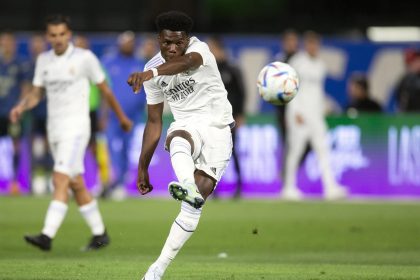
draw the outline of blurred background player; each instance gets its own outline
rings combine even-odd
[[[103,187],[109,184],[109,173],[110,165],[106,137],[103,136],[102,132],[105,126],[106,121],[106,117],[102,115],[101,105],[102,105],[99,88],[94,83],[90,82],[89,103],[89,112],[91,124],[91,133],[88,146],[88,150],[91,154],[90,155],[96,164],[99,171],[94,177],[96,185],[92,187],[91,191],[95,194],[99,193]],[[84,35],[79,34],[73,37],[74,46],[85,49],[90,49],[90,43],[88,38]]]
[[[140,71],[144,66],[144,62],[135,56],[136,39],[135,34],[131,31],[127,31],[120,34],[117,39],[118,50],[116,53],[106,56],[102,61],[104,67],[109,77],[111,86],[117,100],[130,119],[133,120],[135,125],[140,122],[144,113],[145,101],[144,96],[137,96],[133,95],[126,83],[127,78],[131,73]],[[117,117],[114,113],[110,112],[106,126],[106,133],[109,145],[113,175],[112,183],[103,191],[102,197],[114,196],[116,198],[125,197],[126,178],[129,170],[129,151],[133,133],[123,133]]]
[[[397,103],[398,111],[403,112],[420,112],[420,49],[412,49],[407,51],[406,56],[406,72],[398,84],[396,90],[396,99]]]
[[[327,199],[337,199],[346,197],[347,193],[345,188],[337,184],[329,162],[329,149],[327,141],[327,126],[324,116],[325,111],[324,104],[324,83],[327,75],[326,66],[319,56],[319,52],[321,41],[319,35],[314,32],[310,31],[303,35],[304,50],[294,55],[289,62],[291,66],[295,68],[299,76],[300,82],[299,94],[286,107],[287,141],[287,148],[284,183],[281,195],[284,199],[297,200],[302,199],[303,195],[296,184],[296,180],[299,162],[304,151],[307,141],[309,141],[316,154],[318,161],[322,179],[324,196]]]
[[[288,29],[282,34],[280,43],[281,47],[281,52],[275,55],[274,60],[286,63],[289,63],[290,59],[299,51],[299,36],[297,32],[292,29]],[[277,121],[280,133],[282,148],[281,174],[282,180],[284,180],[285,160],[287,152],[287,143],[286,139],[287,131],[285,116],[286,105],[281,106],[275,106]],[[310,149],[309,142],[306,146],[305,151],[302,155],[300,162],[302,163],[306,155]]]
[[[245,123],[244,108],[245,97],[244,88],[241,70],[237,66],[230,62],[221,38],[213,36],[208,39],[207,43],[216,60],[219,71],[224,85],[228,93],[228,99],[232,106],[232,111],[235,122],[235,126],[232,130],[233,149],[232,152],[233,163],[237,178],[236,187],[233,197],[238,198],[241,196],[242,180],[240,164],[235,146],[237,134],[237,130]],[[217,196],[217,189],[213,195],[213,196]]]
[[[88,192],[82,175],[84,171],[84,156],[90,135],[89,104],[89,80],[95,82],[100,89],[105,99],[117,113],[122,127],[126,130],[130,130],[132,123],[125,115],[107,84],[98,60],[92,52],[74,47],[70,41],[72,35],[69,18],[61,15],[54,15],[47,18],[46,24],[47,38],[52,47],[50,51],[44,52],[38,57],[31,92],[24,97],[10,112],[10,118],[13,123],[17,122],[23,113],[37,105],[43,96],[43,88],[46,92],[47,101],[47,129],[49,142],[54,161],[53,181],[54,189],[53,198],[47,211],[43,228],[40,235],[26,235],[25,239],[28,243],[45,251],[49,251],[53,240],[66,215],[68,207],[69,190],[72,190],[80,211],[91,230],[93,236],[85,249],[89,250],[102,248],[108,244],[109,240],[97,203]]]
[[[49,172],[52,166],[52,160],[48,148],[48,144],[46,132],[46,128],[47,108],[46,99],[42,99],[37,106],[36,106],[30,111],[31,121],[30,133],[32,152],[32,182],[31,189],[34,194],[42,194],[46,193],[48,185]],[[35,66],[37,58],[41,53],[47,50],[47,43],[43,34],[35,34],[29,39],[28,49],[30,57],[29,61],[30,77],[32,78],[34,75]]]
[[[15,194],[19,193],[19,184],[17,177],[19,162],[20,138],[22,129],[21,124],[12,124],[9,119],[8,115],[13,106],[17,103],[21,96],[27,93],[30,88],[30,78],[29,67],[22,58],[17,55],[17,48],[15,35],[11,32],[2,32],[0,35],[0,140],[3,144],[0,147],[6,151],[0,151],[1,156],[8,156],[6,150],[13,150],[13,157],[10,159],[13,163],[13,170],[10,170],[9,174],[5,174],[11,182],[9,186],[9,192]]]
[[[362,73],[353,73],[350,78],[348,84],[348,94],[350,99],[350,103],[347,108],[347,113],[353,116],[360,112],[381,112],[382,109],[379,103],[370,98],[369,83],[366,76]]]

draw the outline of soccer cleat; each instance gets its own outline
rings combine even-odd
[[[154,264],[151,265],[146,273],[143,277],[142,280],[161,280],[163,273],[159,266],[154,263]]]
[[[286,187],[282,189],[281,197],[282,199],[292,201],[300,201],[303,199],[303,195],[301,191],[296,187]]]
[[[324,194],[324,198],[327,200],[337,200],[344,199],[348,196],[348,192],[346,188],[343,186],[339,185],[335,185],[326,188]]]
[[[33,236],[27,235],[25,235],[24,238],[28,243],[44,251],[50,251],[51,249],[51,247],[52,239],[46,235],[41,233],[42,234],[36,235],[31,235]]]
[[[174,199],[184,201],[191,205],[192,206],[197,209],[201,208],[205,202],[205,201],[201,195],[197,187],[194,183],[190,183],[182,184],[178,182],[171,182],[168,186],[169,192]]]
[[[85,248],[84,251],[98,250],[110,244],[110,239],[106,231],[101,235],[94,235],[89,243]]]

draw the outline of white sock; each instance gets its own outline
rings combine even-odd
[[[181,206],[181,210],[179,214],[172,225],[171,229],[168,236],[164,246],[159,257],[155,263],[159,266],[163,273],[171,262],[175,257],[184,244],[190,237],[193,233],[197,227],[201,214],[201,209],[196,209],[188,204],[182,201]]]
[[[101,235],[105,232],[105,228],[96,200],[92,200],[91,202],[80,207],[79,208],[80,213],[81,213],[91,230],[93,235]]]
[[[45,219],[44,224],[44,226],[41,232],[51,238],[54,238],[66,215],[66,214],[68,207],[66,203],[56,200],[52,200],[49,205]]]
[[[193,159],[191,153],[191,146],[189,142],[185,139],[181,137],[174,137],[170,144],[170,153],[172,166],[174,170],[179,182],[188,182],[193,183],[195,182],[194,175],[195,167]]]

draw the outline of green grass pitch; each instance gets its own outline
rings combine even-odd
[[[420,279],[420,203],[386,203],[382,202],[336,203],[317,202],[287,203],[274,200],[263,201],[257,200],[230,201],[226,200],[207,201],[198,229],[168,269],[163,279],[253,280],[262,279],[304,279],[313,280],[336,279],[374,279],[383,280]],[[113,243],[103,251],[83,253],[79,250],[89,240],[90,232],[79,214],[76,205],[72,202],[67,216],[54,241],[52,252],[45,253],[31,247],[23,241],[23,234],[40,232],[49,199],[25,197],[0,197],[0,280],[51,279],[140,279],[147,268],[159,254],[172,222],[179,210],[179,202],[167,199],[130,199],[122,202],[100,201],[100,207]],[[219,253],[227,253],[227,258],[218,258]]]

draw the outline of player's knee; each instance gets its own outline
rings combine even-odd
[[[68,176],[64,174],[56,172],[54,172],[52,178],[53,184],[55,189],[57,190],[62,189],[67,190],[70,180]]]
[[[181,138],[189,142],[191,154],[195,153],[194,152],[194,142],[191,135],[188,131],[182,130],[175,130],[168,135],[165,142],[165,149],[171,152],[172,148],[171,150],[172,143],[175,138]]]
[[[191,155],[192,153],[192,148],[190,143],[187,139],[177,136],[173,138],[172,139],[169,146],[171,148],[169,149],[171,157],[177,153],[184,153],[188,155]]]

